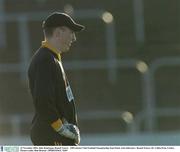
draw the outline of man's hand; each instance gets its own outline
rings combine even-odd
[[[63,124],[59,130],[58,133],[63,136],[71,139],[74,139],[76,144],[79,144],[80,142],[80,132],[77,126],[76,125],[65,123],[67,124]]]

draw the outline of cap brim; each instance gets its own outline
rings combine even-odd
[[[70,28],[75,32],[79,32],[85,29],[85,26],[81,25],[76,23],[77,24],[73,24]]]

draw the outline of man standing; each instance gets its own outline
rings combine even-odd
[[[32,58],[28,71],[29,86],[32,96],[35,109],[35,115],[32,122],[31,131],[31,140],[34,145],[78,145],[80,142],[80,133],[77,124],[77,117],[75,104],[73,94],[69,83],[62,64],[61,58],[61,54],[68,51],[70,47],[72,42],[76,40],[75,32],[78,32],[84,29],[84,26],[77,24],[68,14],[57,12],[51,14],[44,20],[42,25],[45,39],[42,43],[41,47],[37,51]]]

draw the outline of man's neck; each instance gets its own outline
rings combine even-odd
[[[61,52],[57,49],[51,44],[50,43],[49,41],[45,40],[46,41],[42,41],[42,47],[44,47],[49,48],[52,52],[56,54],[58,58],[58,60],[61,60],[61,54],[58,52]]]
[[[56,42],[52,39],[46,39],[44,40],[57,50],[58,53],[61,53],[61,51]]]

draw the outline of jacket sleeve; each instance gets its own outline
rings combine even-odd
[[[54,60],[49,57],[43,59],[36,65],[34,87],[34,96],[36,113],[39,115],[42,120],[44,120],[50,124],[51,124],[56,121],[60,118],[60,114],[58,113],[56,108],[56,104],[55,99],[56,101],[55,86],[55,66]]]

